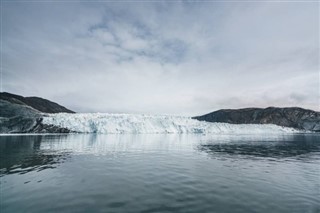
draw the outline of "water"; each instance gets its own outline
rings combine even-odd
[[[250,135],[113,135],[78,134],[80,135],[40,135],[18,136],[0,136],[1,160],[0,173],[1,177],[1,213],[12,212],[177,212],[281,212],[298,212],[309,213],[320,212],[320,134]]]

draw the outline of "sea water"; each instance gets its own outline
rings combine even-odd
[[[123,134],[118,135],[96,134],[46,135],[30,135],[0,136],[1,164],[0,212],[32,212],[36,213],[51,212],[226,212],[235,213],[262,212],[315,213],[320,211],[320,134],[279,134]]]

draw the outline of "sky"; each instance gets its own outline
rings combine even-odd
[[[9,92],[25,96],[39,96],[56,102],[78,112],[142,113],[155,114],[198,115],[224,108],[264,107],[273,106],[282,107],[297,106],[319,111],[320,98],[319,79],[319,1],[205,1],[201,2],[189,1],[68,1],[1,1],[1,45],[2,91]]]

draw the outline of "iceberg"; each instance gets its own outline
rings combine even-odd
[[[46,114],[43,119],[43,124],[52,125],[68,129],[74,132],[83,133],[119,134],[125,133],[140,134],[148,133],[146,134],[180,133],[225,134],[235,133],[236,134],[259,134],[282,133],[290,133],[301,132],[292,128],[283,127],[271,124],[239,124],[217,123],[196,120],[189,117],[181,116],[159,115],[133,114],[122,114],[100,113],[79,113],[75,114],[65,113],[58,113],[56,114]]]

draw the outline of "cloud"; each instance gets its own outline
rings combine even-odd
[[[78,111],[103,112],[137,112],[195,115],[221,108],[284,106],[299,106],[319,110],[319,13],[317,3],[307,2],[283,3],[285,2],[233,3],[206,2],[190,3],[183,1],[179,2],[108,3],[94,2],[2,2],[3,33],[3,47],[1,51],[3,58],[3,88],[7,91],[28,96],[35,95],[51,99]]]

